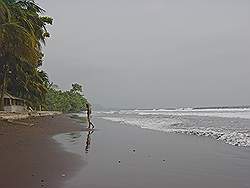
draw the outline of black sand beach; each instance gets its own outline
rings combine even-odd
[[[65,182],[64,188],[80,188],[84,187],[99,188],[103,187],[107,188],[118,187],[124,188],[131,187],[146,187],[150,188],[155,187],[159,188],[164,187],[219,187],[221,188],[250,187],[249,173],[250,171],[250,149],[247,147],[237,147],[222,143],[210,138],[194,136],[164,133],[156,131],[145,130],[132,126],[127,126],[105,120],[95,119],[94,123],[98,129],[91,136],[90,145],[88,153],[85,152],[85,148],[87,132],[75,132],[70,134],[58,135],[53,138],[61,143],[63,148],[80,156],[84,164],[79,172],[72,178]]]
[[[68,178],[73,177],[84,162],[75,154],[64,152],[59,146],[51,137],[56,134],[83,130],[83,126],[80,124],[67,117],[63,115],[61,116],[52,116],[22,120],[22,122],[35,125],[31,127],[19,124],[12,123],[8,123],[5,121],[0,121],[0,188],[26,188],[45,187],[58,188],[62,187],[63,182]],[[20,123],[20,120],[16,121]]]
[[[231,0],[211,1],[187,0],[171,1],[158,0],[120,1],[110,0],[106,1],[0,0],[0,188],[192,188],[250,188],[250,52],[250,0],[239,1]]]
[[[247,147],[237,147],[219,142],[211,138],[173,134],[141,129],[134,126],[127,126],[105,120],[98,119],[94,119],[97,130],[87,138],[88,132],[83,132],[83,125],[68,117],[64,116],[58,116],[54,117],[45,117],[25,120],[25,122],[36,124],[32,127],[28,127],[1,122],[0,131],[0,149],[1,153],[0,160],[0,187],[13,188],[19,187],[24,188],[34,187],[71,188],[80,188],[84,187],[99,188],[113,188],[141,187],[145,188],[178,187],[211,187],[230,188],[241,187],[246,188],[250,187],[249,173],[250,171],[250,149]]]

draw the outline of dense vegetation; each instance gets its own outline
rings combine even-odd
[[[43,58],[42,47],[45,43],[46,38],[51,37],[46,28],[47,25],[52,25],[53,19],[47,16],[43,16],[45,11],[41,8],[32,0],[0,0],[0,110],[3,110],[3,97],[5,93],[9,93],[15,96],[25,99],[28,106],[34,109],[40,109],[41,105],[45,109],[61,110],[66,111],[71,111],[80,109],[73,101],[69,102],[65,102],[77,96],[79,98],[75,98],[75,102],[82,101],[87,101],[84,97],[80,97],[80,91],[68,91],[64,92],[50,88],[49,80],[46,73],[38,68],[42,66]],[[63,98],[61,106],[57,102]],[[53,105],[49,105],[49,101],[54,102]],[[59,99],[55,103],[54,99]],[[65,105],[68,107],[61,107]]]
[[[63,91],[52,85],[49,89],[46,95],[46,99],[45,108],[48,110],[53,111],[72,112],[79,112],[85,110],[85,104],[88,103],[87,101],[82,94],[82,86],[76,83],[77,84],[72,84],[72,88],[71,89],[67,91]]]

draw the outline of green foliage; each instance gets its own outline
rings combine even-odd
[[[42,44],[45,44],[45,38],[50,36],[45,26],[52,23],[53,19],[50,17],[40,15],[46,11],[41,8],[32,0],[0,0],[0,110],[3,110],[3,96],[5,92],[11,93],[12,95],[26,99],[29,106],[36,108],[44,102],[47,90],[46,86],[47,78],[46,74],[37,68],[42,65],[43,54],[41,48]]]
[[[79,93],[83,92],[82,87],[80,84],[76,83],[75,83],[73,84],[72,85],[72,90],[71,88],[70,92],[75,93]]]
[[[41,43],[45,43],[45,37],[48,36],[46,28],[46,24],[52,24],[52,18],[48,17],[43,17],[39,15],[45,11],[38,6],[31,0],[14,1],[6,0],[0,0],[0,58],[4,58],[14,56],[19,59],[23,62],[36,64],[40,61],[41,57]]]
[[[44,108],[47,110],[52,111],[61,111],[65,113],[74,112],[79,112],[85,110],[86,103],[88,103],[87,99],[81,94],[82,90],[82,86],[78,84],[72,84],[72,88],[70,90],[66,91],[62,91],[62,90],[51,87],[49,88],[45,98],[45,104]]]
[[[12,60],[8,67],[9,69],[7,79],[7,92],[13,95],[24,99],[27,101],[27,105],[32,107],[34,109],[39,109],[40,105],[40,104],[44,103],[45,99],[45,94],[47,93],[47,89],[48,83],[49,83],[47,74],[43,71],[37,69],[35,65],[20,62],[16,59],[12,59]]]
[[[87,101],[82,94],[82,86],[76,83],[72,84],[72,88],[68,91],[62,91],[53,87],[49,82],[47,74],[39,69],[42,64],[43,56],[42,49],[42,45],[45,44],[45,39],[51,36],[45,27],[52,24],[53,20],[51,17],[41,15],[46,11],[33,2],[35,0],[0,0],[0,110],[3,110],[3,98],[5,91],[15,96],[20,97],[26,100],[27,105],[35,109],[39,109],[41,105],[43,109],[56,111],[69,112],[78,112],[84,109]]]

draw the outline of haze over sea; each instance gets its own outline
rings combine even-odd
[[[123,125],[130,126],[137,126],[144,129],[149,129],[159,131],[174,133],[181,133],[190,135],[203,136],[211,137],[217,140],[232,145],[237,146],[241,146],[250,147],[250,108],[207,108],[199,109],[185,108],[180,109],[176,109],[170,110],[165,109],[141,110],[128,110],[106,111],[101,111],[95,112],[95,116],[104,119],[116,122],[118,122]]]

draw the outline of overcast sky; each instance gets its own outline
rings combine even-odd
[[[240,105],[250,105],[250,0],[244,0],[70,0],[38,0],[39,4],[47,10],[47,14],[54,17],[54,25],[50,28],[51,36],[44,51],[46,55],[43,68],[49,73],[49,78],[63,89],[68,89],[73,81],[84,85],[85,94],[93,104],[102,104],[105,107],[136,108],[153,108],[199,106]]]

